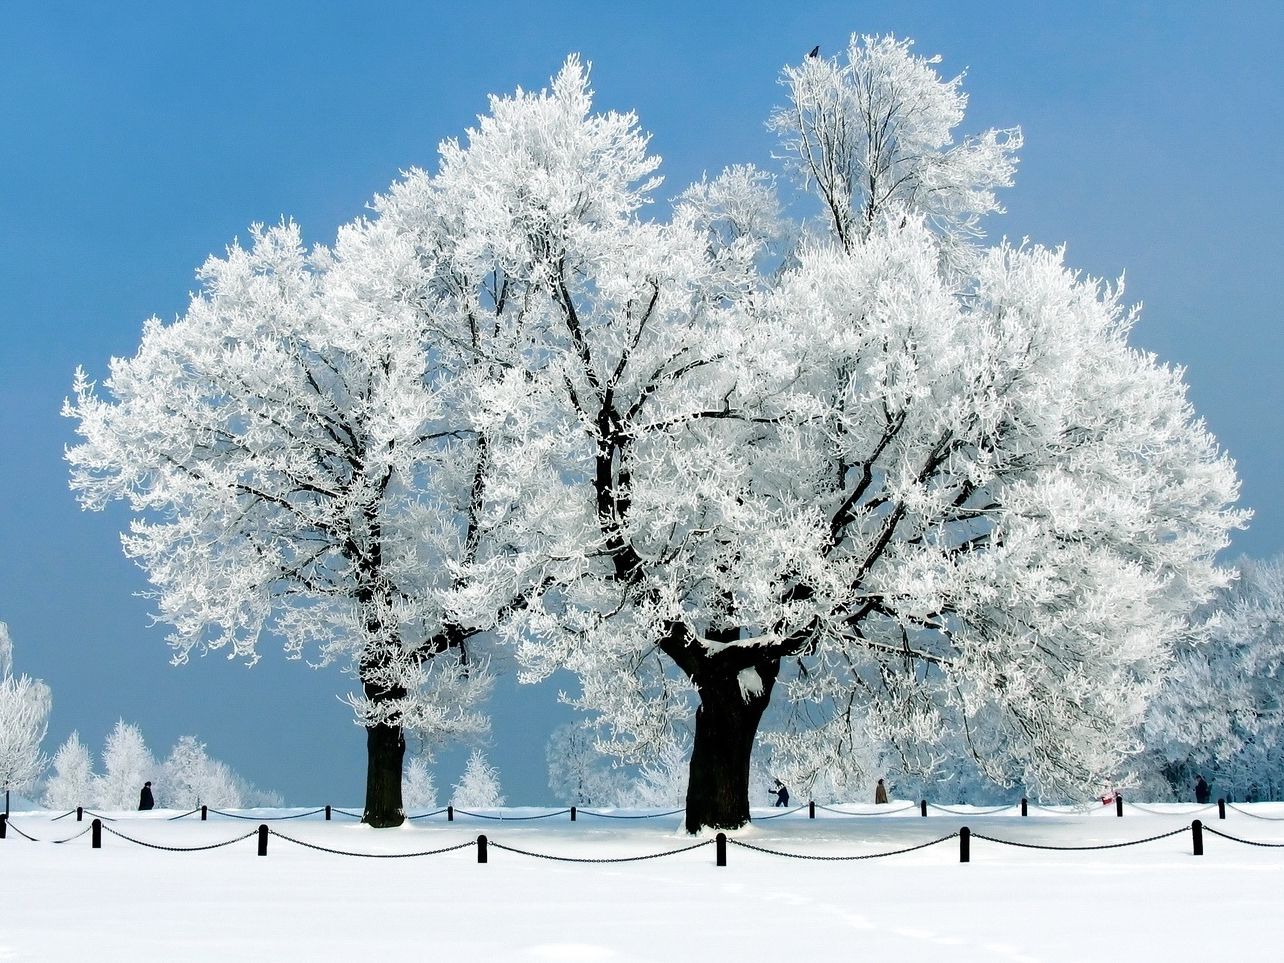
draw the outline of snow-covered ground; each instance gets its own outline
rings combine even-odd
[[[1142,845],[1078,852],[1026,849],[972,838],[970,864],[961,864],[958,838],[899,855],[860,861],[805,861],[729,845],[728,866],[716,867],[713,843],[664,858],[622,863],[559,862],[497,849],[496,844],[557,856],[591,859],[646,855],[691,845],[674,815],[643,820],[594,817],[494,820],[436,815],[390,831],[372,831],[339,814],[327,824],[320,814],[268,822],[274,832],[314,845],[361,853],[413,853],[469,843],[457,851],[411,858],[359,858],[320,852],[273,834],[261,859],[253,835],[232,845],[196,852],[169,852],[140,845],[191,847],[220,843],[255,831],[261,817],[291,815],[305,810],[256,811],[250,819],[123,813],[104,825],[139,842],[104,832],[102,850],[92,850],[88,834],[55,846],[90,826],[50,812],[13,812],[8,838],[0,842],[0,960],[360,960],[373,959],[628,961],[890,959],[1139,961],[1161,959],[1262,959],[1283,947],[1284,848],[1256,847],[1205,833],[1205,856],[1192,856],[1191,818],[1241,839],[1284,844],[1284,803],[1233,807],[1220,822],[1215,808],[1180,805],[1126,806],[1123,819],[1109,806],[1073,813],[930,809],[926,820],[911,803],[892,803],[877,817],[800,812],[755,811],[755,824],[735,839],[754,846],[829,857],[894,851],[954,833],[962,826],[997,839],[1061,846],[1100,845],[1183,831]],[[477,863],[477,834],[490,839],[489,863]],[[548,810],[508,809],[488,814],[532,817]]]

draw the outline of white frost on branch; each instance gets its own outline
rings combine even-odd
[[[13,643],[6,623],[0,621],[0,790],[28,791],[41,776],[49,764],[40,747],[46,734],[52,703],[51,691],[45,683],[25,675],[13,676]]]

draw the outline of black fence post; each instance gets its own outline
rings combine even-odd
[[[1204,855],[1203,836],[1203,827],[1202,823],[1198,818],[1191,823],[1193,850],[1193,855],[1200,856]]]
[[[207,821],[208,807],[204,804],[200,807],[201,815],[201,821]]]
[[[1028,817],[1028,802],[1027,798],[1023,797],[1020,802],[1021,816],[1024,817]]]
[[[1226,816],[1226,800],[1223,798],[1218,798],[1218,805],[1219,819],[1225,820]]]
[[[1116,794],[1115,799],[1117,817],[1123,817],[1123,798],[1121,794]]]
[[[815,805],[814,801],[809,800],[809,819],[815,819]]]
[[[959,835],[960,843],[960,863],[966,863],[970,862],[970,829],[965,826],[960,829]]]
[[[479,834],[477,838],[477,863],[483,864],[488,862],[488,844],[487,837],[483,834]]]
[[[724,868],[727,864],[727,837],[725,833],[720,832],[715,836],[716,865]]]
[[[91,848],[100,850],[102,842],[102,821],[98,818],[94,818],[91,824]]]
[[[332,808],[330,804],[325,805],[325,820],[330,821],[332,817]]]
[[[78,806],[76,810],[77,822],[83,821],[83,807]]]
[[[266,856],[268,843],[269,827],[265,824],[260,824],[257,833],[257,854],[260,856]]]
[[[927,817],[927,805],[928,805],[926,800],[920,800],[920,812],[922,817],[925,818]]]
[[[8,814],[0,814],[0,839],[5,839],[7,836],[7,830]]]
[[[448,805],[447,810],[447,815],[448,821],[454,821],[454,812],[453,805]]]
[[[570,821],[577,821],[577,807],[573,805],[570,808]]]

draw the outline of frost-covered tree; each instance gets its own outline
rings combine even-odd
[[[505,802],[500,783],[500,775],[497,769],[488,762],[483,752],[479,749],[474,749],[470,755],[468,762],[459,782],[453,785],[452,805],[458,808],[470,809],[502,807]]]
[[[190,735],[181,737],[160,767],[159,789],[156,794],[157,804],[163,808],[192,808],[202,805],[223,808],[240,808],[246,805],[241,792],[240,780],[227,764],[209,757],[204,743]]]
[[[74,731],[55,753],[52,762],[53,773],[45,782],[42,800],[43,805],[52,809],[67,809],[94,804],[95,783],[91,757],[88,748],[81,742],[78,731]]]
[[[625,804],[622,770],[612,767],[610,760],[599,751],[594,734],[581,723],[568,723],[556,728],[550,736],[546,748],[546,758],[549,788],[558,802],[579,806],[609,806]]]
[[[48,719],[52,705],[51,692],[47,685],[26,675],[13,676],[13,643],[6,623],[0,621],[0,788],[4,789],[7,803],[9,790],[26,791],[39,779],[47,767],[49,761],[40,748],[47,731]]]
[[[107,736],[102,755],[102,773],[94,779],[93,804],[106,809],[127,810],[137,809],[141,790],[146,782],[157,782],[159,768],[138,727],[120,719]],[[154,784],[154,796],[164,791]]]
[[[202,288],[175,322],[148,321],[135,357],[114,360],[100,393],[81,370],[64,413],[77,420],[82,443],[68,450],[73,486],[86,509],[123,498],[137,514],[122,544],[151,579],[160,617],[175,628],[169,640],[178,664],[195,652],[222,650],[253,664],[264,635],[279,636],[291,657],[343,668],[360,687],[350,701],[367,734],[368,758],[365,822],[384,827],[402,822],[401,777],[407,731],[431,740],[483,733],[488,723],[476,708],[490,678],[472,643],[481,627],[460,621],[447,609],[447,596],[461,592],[481,611],[493,613],[520,602],[522,592],[494,529],[504,519],[484,516],[486,480],[495,467],[475,423],[477,386],[502,372],[502,335],[481,316],[503,314],[504,292],[489,307],[470,296],[451,298],[460,283],[440,248],[455,243],[451,215],[427,203],[414,206],[412,224],[388,215],[343,228],[334,250],[304,251],[297,226],[254,227],[249,248],[235,244],[200,270]]]
[[[408,761],[403,778],[403,800],[407,810],[432,810],[437,804],[437,792],[430,766],[431,760],[423,755],[416,755]]]
[[[687,796],[691,747],[688,739],[671,736],[657,747],[649,759],[642,763],[633,785],[632,804],[641,807],[681,807]]]
[[[1005,245],[956,254],[1011,173],[1016,135],[987,135],[958,152],[947,145],[962,108],[957,89],[899,43],[858,41],[835,81],[872,104],[937,104],[926,116],[890,107],[879,116],[892,179],[856,200],[862,153],[848,151],[849,111],[808,110],[805,142],[782,121],[786,149],[809,151],[803,169],[850,171],[820,187],[830,226],[772,276],[754,269],[769,239],[749,212],[772,209],[768,183],[741,176],[730,203],[727,179],[681,199],[669,224],[641,220],[657,167],[632,115],[593,114],[585,74],[573,59],[545,91],[492,100],[492,112],[462,146],[448,145],[435,187],[464,211],[457,243],[502,280],[506,298],[521,306],[522,372],[490,396],[489,444],[507,460],[515,547],[548,559],[546,588],[504,623],[531,678],[569,667],[581,677],[579,704],[607,717],[621,745],[650,746],[695,707],[686,827],[734,827],[747,821],[750,759],[756,733],[777,688],[784,699],[763,733],[781,770],[821,772],[851,767],[856,734],[888,747],[910,771],[931,771],[942,749],[961,744],[984,775],[1043,794],[1092,792],[1129,749],[1155,675],[1193,608],[1226,580],[1212,560],[1237,524],[1235,472],[1186,402],[1181,376],[1126,343],[1136,314],[1121,306],[1121,293],[1066,269],[1057,251]],[[805,74],[786,74],[795,103],[806,101]]]
[[[1279,799],[1284,789],[1284,698],[1280,695],[1284,671],[1284,558],[1263,561],[1243,560],[1238,565],[1239,578],[1203,610],[1206,621],[1176,647],[1173,661],[1147,713],[1145,727],[1146,753],[1132,768],[1150,767],[1148,789],[1181,799],[1191,799],[1195,774],[1202,774],[1218,794],[1234,798]]]

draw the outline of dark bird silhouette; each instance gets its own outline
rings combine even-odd
[[[810,52],[807,56],[814,59],[819,57],[820,47],[818,44]]]

